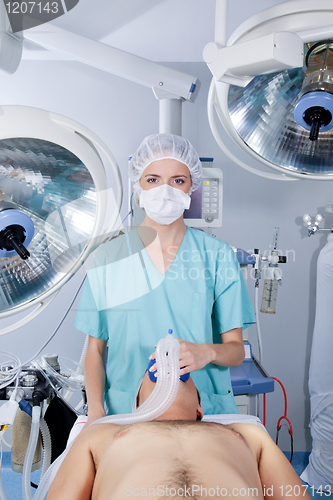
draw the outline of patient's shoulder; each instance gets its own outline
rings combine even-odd
[[[92,423],[91,425],[85,426],[77,437],[76,441],[83,443],[90,448],[92,448],[101,441],[105,440],[109,437],[113,438],[114,434],[116,433],[119,428],[119,426],[115,424],[109,423],[101,423],[96,424]]]
[[[249,423],[233,423],[235,424],[230,424],[227,426],[235,430],[246,437],[249,436],[249,437],[253,436],[257,439],[264,440],[268,437],[270,440],[270,438],[266,430],[260,426],[255,424]]]
[[[107,435],[113,435],[121,426],[111,423],[92,423],[84,428],[83,431],[86,431],[88,436]]]
[[[259,426],[254,424],[246,423],[236,423],[228,425],[233,430],[241,434],[249,446],[253,451],[259,457],[263,449],[268,443],[272,441],[269,435],[266,430]]]

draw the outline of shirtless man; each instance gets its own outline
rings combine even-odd
[[[176,399],[167,411],[155,421],[122,426],[111,424],[99,424],[86,426],[76,439],[53,482],[46,500],[123,500],[127,498],[147,497],[151,499],[167,499],[182,500],[187,497],[198,500],[226,497],[238,497],[242,499],[275,500],[285,497],[300,497],[305,500],[311,500],[305,487],[284,455],[261,427],[249,424],[224,425],[199,421],[203,415],[194,383],[191,378],[186,382],[180,381]],[[156,386],[145,373],[137,402],[141,406]]]

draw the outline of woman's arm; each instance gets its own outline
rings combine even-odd
[[[180,369],[180,375],[202,369],[209,363],[213,363],[222,366],[238,366],[243,362],[245,355],[242,334],[242,330],[240,327],[221,334],[222,344],[195,343],[186,341],[181,339],[177,339],[180,344],[180,350],[179,355],[181,371]],[[152,353],[150,359],[155,358],[155,353]],[[156,371],[156,367],[154,364],[152,371]]]
[[[105,361],[106,341],[105,341],[89,336],[88,346],[86,352],[84,365],[85,381],[85,386],[88,404],[88,424],[106,415],[104,408],[104,391],[106,375],[105,370]]]
[[[241,328],[236,328],[221,334],[222,344],[211,344],[205,343],[199,344],[177,339],[180,343],[180,365],[185,367],[180,371],[180,375],[197,370],[199,370],[209,363],[213,363],[222,366],[239,366],[243,361],[245,355]]]
[[[222,344],[213,344],[212,346],[215,352],[215,356],[212,362],[218,365],[225,366],[238,366],[244,361],[245,353],[243,341],[242,331],[242,327],[239,327],[228,331],[222,334],[221,333]]]

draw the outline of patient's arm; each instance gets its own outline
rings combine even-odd
[[[301,481],[286,457],[265,431],[259,427],[251,425],[250,434],[247,432],[243,434],[245,438],[253,443],[260,443],[261,448],[259,449],[258,460],[258,468],[261,481],[263,488],[263,492],[266,500],[276,500],[283,499],[290,500],[294,499],[301,500],[310,500],[310,497],[306,491],[306,488]]]
[[[57,499],[68,500],[89,500],[91,495],[93,485],[95,476],[95,467],[90,447],[91,437],[91,427],[84,428],[76,439],[64,460],[55,478],[52,483],[47,496],[47,500],[53,500]]]

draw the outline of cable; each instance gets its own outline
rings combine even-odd
[[[0,351],[0,356],[4,357],[9,358],[9,361],[4,363],[0,365],[1,367],[0,374],[0,378],[3,382],[0,385],[0,390],[16,381],[16,389],[18,385],[18,378],[20,373],[21,363],[19,358],[13,354],[5,351]],[[7,371],[6,367],[10,367]]]
[[[113,231],[112,231],[111,235],[110,232],[104,240],[103,240],[102,244],[107,243],[107,242],[112,240],[115,236],[114,236],[117,231],[120,233],[123,230],[120,228],[123,228],[123,224],[129,215],[133,215],[133,210],[131,207],[131,209],[124,218],[121,222],[117,229]],[[117,238],[119,235],[118,233]]]
[[[0,432],[0,496],[1,500],[8,500],[8,499],[4,485],[2,479],[1,474],[1,470],[3,454],[2,440],[4,431],[5,430],[1,431]]]
[[[264,363],[263,362],[263,353],[262,340],[260,324],[259,315],[259,286],[255,288],[255,306],[256,326],[257,333],[258,347],[258,359],[260,364]]]
[[[123,224],[128,217],[128,216],[133,214],[133,209],[131,209],[125,217],[122,222],[121,225],[123,225]],[[132,195],[133,197],[133,194]]]
[[[286,416],[287,412],[287,396],[286,391],[281,381],[278,379],[274,377],[271,377],[271,378],[279,383],[283,391],[284,397],[285,406],[284,409],[284,416]]]
[[[54,337],[62,325],[67,316],[75,301],[86,279],[87,275],[87,273],[86,273],[78,288],[63,317],[59,323],[55,330],[50,337],[42,346],[33,357],[32,357],[25,363],[23,364],[28,364],[36,358],[49,343]]]
[[[14,355],[10,353],[4,351],[0,351],[0,354],[9,358],[16,361],[17,365],[10,369],[5,372],[0,371],[0,375],[5,374],[6,381],[0,385],[0,389],[5,387],[11,384],[18,377],[20,373],[22,368],[32,362],[42,351],[50,342],[55,336],[62,325],[75,301],[85,281],[87,275],[86,273],[78,288],[64,315],[56,328],[52,334],[49,338],[35,354],[35,355],[22,364],[19,359]],[[6,377],[7,373],[9,375]],[[12,358],[9,357],[12,356]]]
[[[54,390],[56,395],[63,401],[65,405],[71,409],[75,414],[79,416],[81,414],[76,409],[72,407],[69,403],[61,394],[58,389],[59,388],[56,388],[48,376],[44,371],[43,374],[47,381]],[[41,366],[40,366],[38,361],[35,361],[34,364],[35,368],[39,369],[37,370],[42,370]]]
[[[290,436],[290,446],[291,450],[290,463],[292,462],[293,454],[293,434],[292,425],[290,421],[286,416],[282,416],[278,421],[277,425],[276,440],[276,445],[278,445],[279,430],[280,431],[282,427],[281,421],[284,419],[286,420],[288,424],[287,428]]]
[[[83,406],[85,404],[83,400],[81,398],[81,400],[77,405],[75,408],[76,413],[80,412],[79,411]]]
[[[3,443],[10,451],[12,446],[11,443],[8,443],[4,436],[4,434],[1,439],[1,443]]]
[[[67,359],[69,358],[61,357],[60,361],[63,368],[64,364],[62,360],[70,361],[77,366],[77,371],[75,371],[68,366],[63,369],[61,374],[55,370],[49,365],[45,359],[45,356],[42,356],[42,359],[38,363],[39,368],[42,369],[43,373],[47,373],[50,378],[55,379],[60,386],[69,390],[70,391],[81,391],[84,385],[84,379],[83,375],[79,373],[79,369],[82,370],[82,366],[81,366],[72,360]]]
[[[284,396],[284,414],[283,416],[279,418],[277,425],[276,438],[276,445],[278,445],[278,443],[279,433],[282,427],[281,421],[285,419],[288,424],[288,430],[290,437],[290,443],[291,451],[290,462],[292,462],[293,454],[293,432],[292,425],[290,421],[287,416],[287,396],[286,391],[281,381],[275,377],[270,377],[277,382],[278,382],[282,389]],[[266,422],[266,395],[264,392],[263,399],[263,423],[265,426]]]

